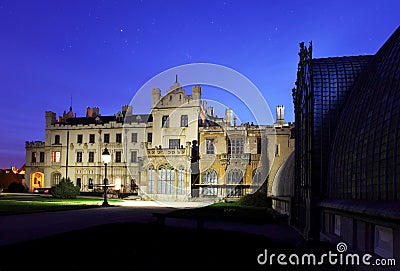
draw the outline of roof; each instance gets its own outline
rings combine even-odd
[[[81,117],[69,118],[64,120],[60,122],[56,122],[55,124],[74,125],[79,125],[100,124],[104,124],[112,122],[123,123],[127,122],[132,123],[132,122],[143,123],[152,122],[152,115],[150,114],[137,114],[133,115],[119,118],[118,116],[108,116],[86,117]]]

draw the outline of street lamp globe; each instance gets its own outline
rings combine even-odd
[[[102,159],[104,163],[105,164],[111,163],[110,162],[111,160],[111,156],[107,148],[105,148],[102,154]]]

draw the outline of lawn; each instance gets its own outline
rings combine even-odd
[[[99,207],[102,203],[102,199],[79,198],[75,199],[56,199],[49,196],[39,196],[35,195],[29,196],[12,196],[5,194],[0,197],[0,216],[7,215],[30,213],[42,212],[51,211],[58,211]],[[122,200],[109,200],[110,203],[115,202],[119,202]]]

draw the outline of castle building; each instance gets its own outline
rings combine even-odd
[[[26,142],[26,176],[29,189],[54,186],[64,177],[68,177],[85,192],[100,189],[104,178],[104,164],[100,157],[106,147],[111,155],[111,161],[107,167],[107,179],[114,185],[113,189],[124,193],[136,192],[145,199],[172,201],[186,201],[194,198],[217,199],[228,197],[237,197],[254,192],[266,181],[271,182],[268,171],[277,167],[274,163],[281,156],[288,155],[280,145],[287,146],[294,145],[288,141],[293,125],[284,122],[284,106],[279,106],[279,120],[273,125],[258,125],[247,123],[237,125],[232,109],[227,109],[225,118],[219,118],[214,115],[212,107],[207,107],[206,102],[201,100],[202,90],[201,86],[193,86],[189,95],[177,80],[163,95],[161,89],[155,88],[151,90],[152,105],[150,114],[134,114],[132,106],[126,105],[113,116],[101,116],[99,107],[87,108],[86,117],[77,117],[71,109],[57,118],[55,112],[46,112],[45,141]],[[276,139],[276,135],[283,139],[283,143]]]

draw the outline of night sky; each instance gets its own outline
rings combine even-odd
[[[277,105],[285,105],[286,121],[294,121],[291,90],[294,86],[298,60],[299,42],[313,41],[314,57],[374,54],[399,25],[400,1],[267,1],[132,1],[80,1],[64,0],[34,1],[0,0],[0,128],[0,168],[21,167],[25,162],[25,141],[44,140],[45,111],[52,111],[60,115],[72,105],[74,113],[80,116],[86,115],[86,107],[99,106],[101,115],[113,115],[120,111],[122,105],[130,103],[138,89],[156,75],[175,66],[193,63],[211,63],[226,66],[248,78],[260,91],[272,110]],[[162,89],[173,84],[176,79],[172,76]],[[211,99],[213,93],[204,88],[204,96]]]

